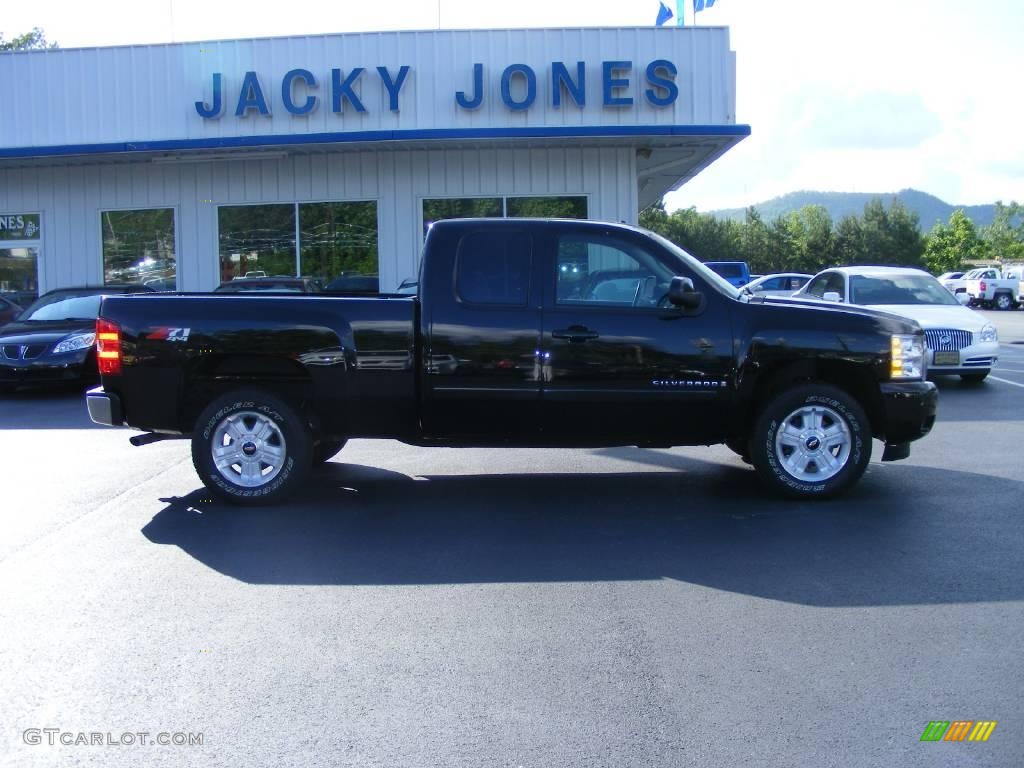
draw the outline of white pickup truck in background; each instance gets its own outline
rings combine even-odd
[[[1024,302],[1021,290],[1021,268],[1017,267],[1006,270],[1002,275],[996,268],[986,268],[973,270],[965,275],[963,279],[964,289],[970,298],[970,305],[1003,310],[1013,309]]]

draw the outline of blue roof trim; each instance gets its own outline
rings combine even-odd
[[[307,134],[289,134],[133,142],[61,145],[34,147],[0,148],[0,158],[46,157],[77,155],[209,149],[224,149],[313,144],[347,144],[369,142],[466,139],[545,138],[562,138],[686,136],[725,136],[745,137],[751,134],[750,125],[639,125],[635,126],[569,126],[547,127],[393,130],[338,132]]]

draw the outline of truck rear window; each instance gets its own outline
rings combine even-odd
[[[502,231],[479,231],[469,233],[461,239],[457,255],[456,272],[456,293],[462,301],[475,304],[490,304],[526,306],[531,272],[532,239],[526,232]]]

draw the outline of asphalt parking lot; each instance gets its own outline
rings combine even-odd
[[[79,392],[0,396],[0,628],[0,764],[16,766],[670,766],[1019,766],[1024,752],[1024,467],[1024,312],[985,312],[1001,331],[1001,368],[981,386],[941,380],[939,420],[906,461],[882,465],[878,443],[867,476],[848,496],[827,503],[793,503],[764,495],[751,470],[725,448],[573,450],[418,449],[386,441],[354,441],[288,506],[247,511],[208,502],[183,441],[131,448],[125,432],[90,425]],[[922,731],[933,720],[993,720],[998,722],[987,743],[921,742]],[[202,734],[203,745],[124,744],[124,734]],[[122,744],[61,744],[59,734],[83,732]],[[59,729],[55,743],[31,744],[26,730]]]

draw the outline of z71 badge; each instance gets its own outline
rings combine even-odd
[[[147,335],[150,340],[165,340],[171,342],[184,342],[188,340],[190,333],[190,328],[181,328],[159,327],[154,329]]]

